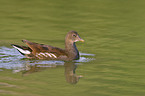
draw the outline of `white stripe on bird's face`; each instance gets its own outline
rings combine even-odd
[[[36,57],[40,58],[44,57],[57,58],[57,56],[56,55],[52,53],[50,53],[44,52],[46,53],[39,52],[41,53],[37,53],[36,56]]]

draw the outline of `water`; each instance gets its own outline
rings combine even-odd
[[[145,59],[145,55],[144,51],[145,47],[145,26],[145,1],[143,0],[115,0],[70,0],[25,0],[21,1],[17,0],[1,0],[0,3],[0,95],[3,96],[56,96],[64,96],[136,96],[145,96]],[[76,30],[79,34],[81,38],[86,41],[83,43],[77,42],[77,47],[81,54],[81,58],[76,61],[67,62],[61,61],[33,60],[26,59],[25,57],[18,53],[19,52],[10,46],[11,43],[22,45],[24,45],[20,40],[25,39],[35,42],[42,43],[62,48],[64,48],[64,40],[66,33],[71,30]]]
[[[12,69],[16,72],[18,70],[19,70],[18,72],[22,70],[27,70],[27,67],[24,65],[35,66],[37,63],[37,66],[42,67],[55,67],[61,65],[63,66],[66,62],[67,63],[69,62],[60,61],[56,61],[52,60],[54,61],[50,60],[51,61],[45,60],[30,60],[26,58],[26,57],[22,55],[14,48],[0,47],[0,68],[11,69]],[[89,56],[87,57],[94,56],[94,54],[80,53],[80,57],[81,56],[79,60],[75,60],[71,62],[75,64],[80,64],[84,62],[88,62],[94,59],[92,58],[87,58],[82,56]]]

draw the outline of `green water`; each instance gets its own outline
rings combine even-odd
[[[0,96],[145,96],[145,42],[145,1],[143,0],[0,0],[0,46],[1,51],[0,56]],[[64,48],[64,38],[69,30],[76,30],[79,34],[85,41],[84,43],[77,42],[77,46],[80,52],[90,54],[95,54],[95,56],[88,56],[86,55],[81,57],[89,60],[85,62],[79,61],[79,65],[73,62],[61,62],[64,64],[46,64],[52,62],[44,61],[30,61],[26,59],[19,54],[10,45],[11,43],[22,44],[21,39],[27,39],[34,42],[42,43],[55,46],[59,46],[60,48]],[[4,54],[2,50],[4,50],[8,55]]]

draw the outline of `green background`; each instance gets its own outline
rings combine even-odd
[[[30,74],[26,76],[22,76],[22,71],[14,74],[12,70],[4,69],[0,73],[0,95],[3,96],[70,96],[145,96],[145,30],[145,0],[0,0],[0,46],[10,47],[10,43],[23,44],[20,40],[25,39],[35,42],[42,43],[54,46],[59,46],[60,48],[64,48],[64,38],[68,31],[72,30],[76,30],[79,34],[85,41],[84,43],[77,43],[77,46],[80,52],[94,54],[96,55],[91,58],[96,59],[89,62],[85,62],[77,66],[76,74],[83,76],[77,84],[70,84],[65,81],[64,70],[64,66],[60,66],[53,68],[47,68],[44,70]]]

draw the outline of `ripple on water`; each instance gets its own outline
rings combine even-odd
[[[52,61],[44,60],[32,60],[26,59],[26,57],[22,55],[14,48],[0,47],[0,68],[11,69],[16,69],[25,67],[26,64],[33,65],[38,64],[40,65],[38,66],[43,67],[45,66],[41,66],[40,64],[47,64],[45,67],[51,67],[58,65],[64,65],[65,62],[63,61],[54,61],[50,60]],[[83,62],[88,62],[92,60],[93,60],[93,58],[89,58],[89,56],[94,56],[94,54],[80,53],[81,56],[79,60],[74,60],[75,63],[79,64]]]

